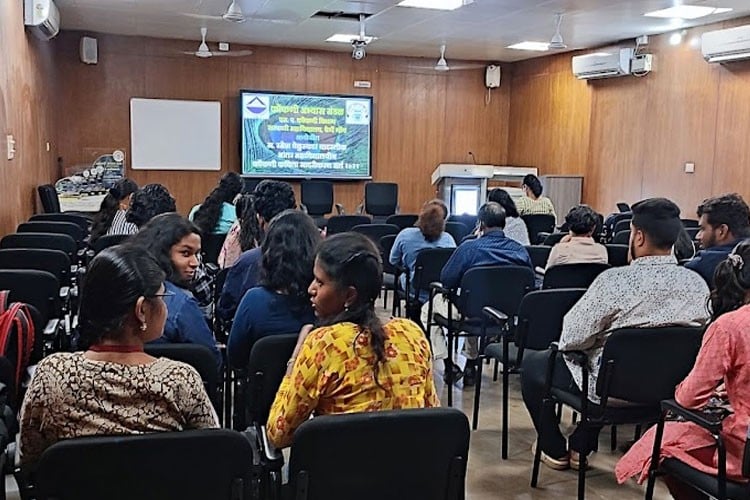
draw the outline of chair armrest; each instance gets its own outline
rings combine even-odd
[[[50,319],[45,326],[43,333],[46,336],[52,336],[56,335],[60,325],[60,319]]]
[[[70,267],[70,272],[73,276],[74,275],[78,272],[79,266],[76,264],[72,264]]]
[[[588,361],[588,357],[586,353],[582,351],[578,350],[569,350],[571,351],[560,350],[558,342],[553,342],[550,346],[553,350],[564,354],[570,357],[574,362],[580,366],[587,366]]]
[[[218,265],[217,265],[213,263],[205,263],[204,265],[206,269],[206,270],[209,274],[214,275],[218,273],[220,269],[219,269]]]
[[[260,426],[260,435],[262,442],[264,453],[264,458],[269,466],[272,468],[278,467],[279,470],[283,465],[283,453],[275,448],[268,438],[265,426]]]
[[[663,411],[668,411],[683,418],[688,421],[700,426],[713,434],[717,434],[721,431],[722,425],[722,421],[725,415],[718,414],[714,414],[702,411],[691,410],[681,406],[673,399],[661,401],[661,407]]]
[[[70,287],[66,286],[64,286],[59,289],[59,297],[62,299],[67,300],[70,296]]]
[[[492,321],[497,323],[502,324],[506,323],[509,319],[507,315],[500,311],[492,307],[487,306],[483,308],[483,312],[486,318]]]
[[[432,282],[429,286],[431,292],[444,294],[449,295],[451,294],[451,290],[443,286],[444,285],[440,282]]]

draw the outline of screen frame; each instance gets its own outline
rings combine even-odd
[[[238,102],[239,128],[240,140],[238,141],[239,151],[240,173],[242,177],[257,179],[314,180],[346,181],[359,182],[372,180],[374,166],[373,162],[374,140],[375,116],[375,100],[373,95],[361,94],[336,94],[290,91],[267,90],[239,88]],[[242,171],[244,149],[243,146],[243,111],[242,107],[243,95],[247,93],[269,94],[337,98],[343,98],[366,99],[370,101],[370,117],[369,140],[370,144],[369,153],[369,176],[346,177],[324,176],[284,175],[273,176],[254,174],[247,174]]]

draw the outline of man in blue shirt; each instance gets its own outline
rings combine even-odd
[[[697,213],[700,218],[700,229],[696,237],[699,241],[702,249],[692,260],[685,264],[685,267],[698,272],[712,289],[714,283],[713,278],[715,269],[719,263],[723,261],[739,241],[750,236],[750,209],[747,204],[739,194],[733,193],[707,199],[697,208]]]
[[[506,216],[505,211],[500,204],[493,202],[488,202],[480,208],[478,215],[480,237],[466,241],[459,246],[445,265],[441,273],[441,282],[447,288],[454,289],[458,288],[464,273],[470,269],[481,266],[494,266],[513,265],[528,266],[533,272],[533,265],[526,249],[518,242],[507,237],[504,232]],[[476,337],[466,337],[463,352],[467,361],[464,371],[464,387],[475,385],[478,350]]]

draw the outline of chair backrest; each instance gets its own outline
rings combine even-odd
[[[459,222],[464,224],[471,232],[477,225],[478,215],[462,214],[450,214],[446,220],[446,222]],[[456,241],[457,245],[460,242]]]
[[[88,233],[91,221],[84,216],[66,213],[46,213],[44,214],[37,214],[32,216],[29,220],[30,222],[37,221],[42,222],[46,221],[55,222],[68,222],[76,224]]]
[[[389,257],[397,236],[396,234],[390,234],[392,235],[387,235],[380,238],[379,246],[382,252],[382,259],[383,269],[384,273],[395,274],[395,267],[391,265],[389,261]]]
[[[693,368],[702,340],[704,329],[700,327],[673,326],[653,328],[625,328],[613,331],[605,341],[597,384],[597,394],[646,405],[651,404],[658,405],[661,400],[674,398],[675,388]]]
[[[550,247],[560,242],[562,238],[569,234],[565,232],[556,232],[552,233],[545,237],[542,244]]]
[[[529,245],[525,247],[531,259],[532,263],[534,267],[538,267],[545,268],[551,251],[552,246],[540,245]]]
[[[287,363],[292,355],[299,333],[281,335],[273,335],[261,338],[253,344],[248,363],[248,381],[246,406],[248,418],[248,423],[258,423],[265,426],[270,409],[287,368]]]
[[[85,231],[81,229],[78,225],[70,222],[34,221],[36,222],[28,222],[20,224],[17,228],[17,232],[22,233],[27,233],[31,232],[36,233],[43,233],[66,234],[71,237],[79,244],[85,239],[87,235]]]
[[[339,215],[337,216],[333,216],[328,219],[327,224],[326,234],[331,235],[349,231],[356,226],[371,223],[371,219],[364,215]]]
[[[469,427],[467,418],[461,411],[451,408],[419,409],[322,416],[306,421],[295,431],[289,464],[289,484],[292,498],[299,500],[342,500],[425,499],[458,500],[464,498],[464,484],[469,443]]]
[[[71,275],[70,270],[71,262],[68,254],[60,250],[44,249],[0,249],[0,269],[28,269],[46,271],[52,273],[58,280],[61,285],[69,287]]]
[[[464,238],[471,233],[471,229],[463,223],[455,221],[445,222],[445,231],[452,236],[454,240],[457,245],[461,243]]]
[[[558,340],[561,334],[564,317],[585,292],[586,288],[565,288],[546,290],[532,291],[524,296],[518,310],[518,324],[516,332],[516,342],[520,348],[536,350],[547,350],[551,343]]]
[[[203,382],[209,397],[214,404],[218,404],[219,374],[217,370],[216,359],[213,352],[206,346],[197,344],[181,343],[151,343],[144,346],[145,353],[155,357],[162,357],[185,363],[193,367],[199,374]]]
[[[681,219],[681,220],[683,227],[688,228],[699,228],[699,221],[694,219]]]
[[[629,212],[631,211],[631,207],[626,203],[622,202],[620,202],[616,204],[616,205],[618,209],[621,213],[624,212]]]
[[[43,317],[45,325],[50,318],[60,317],[60,301],[59,297],[60,281],[51,273],[46,271],[26,269],[22,270],[0,270],[0,290],[10,290],[9,302],[24,302],[36,308]]]
[[[374,182],[368,182],[365,186],[365,204],[364,202],[365,213],[375,216],[389,216],[395,214],[398,206],[398,184],[394,183]]]
[[[700,229],[699,227],[686,227],[685,230],[691,240],[695,240]]]
[[[410,293],[416,296],[422,290],[428,290],[431,282],[440,282],[440,275],[443,268],[455,250],[454,248],[427,248],[418,252],[415,262],[415,266],[413,279],[410,284]]]
[[[252,194],[257,186],[263,179],[247,177],[242,177],[242,194]]]
[[[77,247],[77,243],[73,238],[66,234],[44,233],[14,233],[4,236],[0,241],[0,248],[35,248],[59,250],[65,252],[71,260],[75,258]]]
[[[363,224],[352,227],[351,231],[360,233],[368,237],[381,251],[380,242],[382,237],[390,235],[397,235],[399,231],[398,226],[390,224]]]
[[[487,306],[492,307],[504,313],[509,317],[515,316],[524,295],[534,288],[534,272],[527,266],[482,266],[469,269],[462,277],[460,287],[460,294],[456,303],[459,310],[466,318],[482,318],[482,309]]]
[[[226,233],[219,233],[217,234],[212,233],[202,236],[201,244],[203,257],[203,261],[206,263],[217,264],[219,255],[225,239],[227,235]]]
[[[605,244],[606,249],[607,247],[608,259],[609,266],[616,267],[628,265],[628,259],[629,247],[628,245],[610,244]]]
[[[61,212],[61,209],[58,195],[54,186],[50,184],[37,186],[37,189],[43,209],[45,213],[57,213]]]
[[[400,231],[407,228],[414,226],[418,219],[418,215],[414,214],[398,214],[389,216],[386,220],[386,224],[392,224],[398,226]]]
[[[543,289],[562,288],[588,288],[597,276],[606,270],[610,268],[609,264],[595,263],[584,263],[582,264],[567,264],[554,266],[546,270],[543,283]]]
[[[532,244],[536,244],[540,243],[538,236],[538,233],[543,232],[550,233],[554,232],[556,220],[555,216],[547,214],[528,214],[521,217],[526,224],[529,236],[529,239]]]
[[[621,231],[630,231],[630,229],[631,219],[624,219],[619,221],[614,225],[613,229],[613,233],[616,234]]]
[[[625,245],[629,245],[630,234],[630,230],[625,230],[616,232],[612,240],[613,244]]]
[[[93,243],[92,248],[94,250],[95,254],[100,252],[105,249],[122,243],[130,237],[130,235],[120,234],[114,234],[112,235],[106,235],[99,238]]]
[[[239,432],[223,429],[213,429],[125,436],[85,437],[59,441],[43,452],[34,475],[36,497],[40,500],[91,500],[98,499],[119,500],[134,499],[147,500],[250,499],[252,462],[253,452],[249,441]]]
[[[332,212],[334,199],[333,188],[333,183],[329,181],[311,181],[302,181],[300,185],[301,197],[301,202],[307,209],[308,214],[312,216],[322,216]]]

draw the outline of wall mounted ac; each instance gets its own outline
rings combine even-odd
[[[52,0],[24,0],[24,21],[25,25],[30,27],[33,34],[41,40],[46,41],[57,35],[60,29],[60,15],[57,7]]]
[[[633,54],[633,49],[627,48],[609,50],[572,57],[572,70],[576,78],[583,80],[609,78],[623,76],[630,74],[630,64]]]
[[[702,36],[702,53],[707,62],[716,63],[735,61],[746,59],[750,59],[750,25],[746,25],[728,29],[706,32]]]

